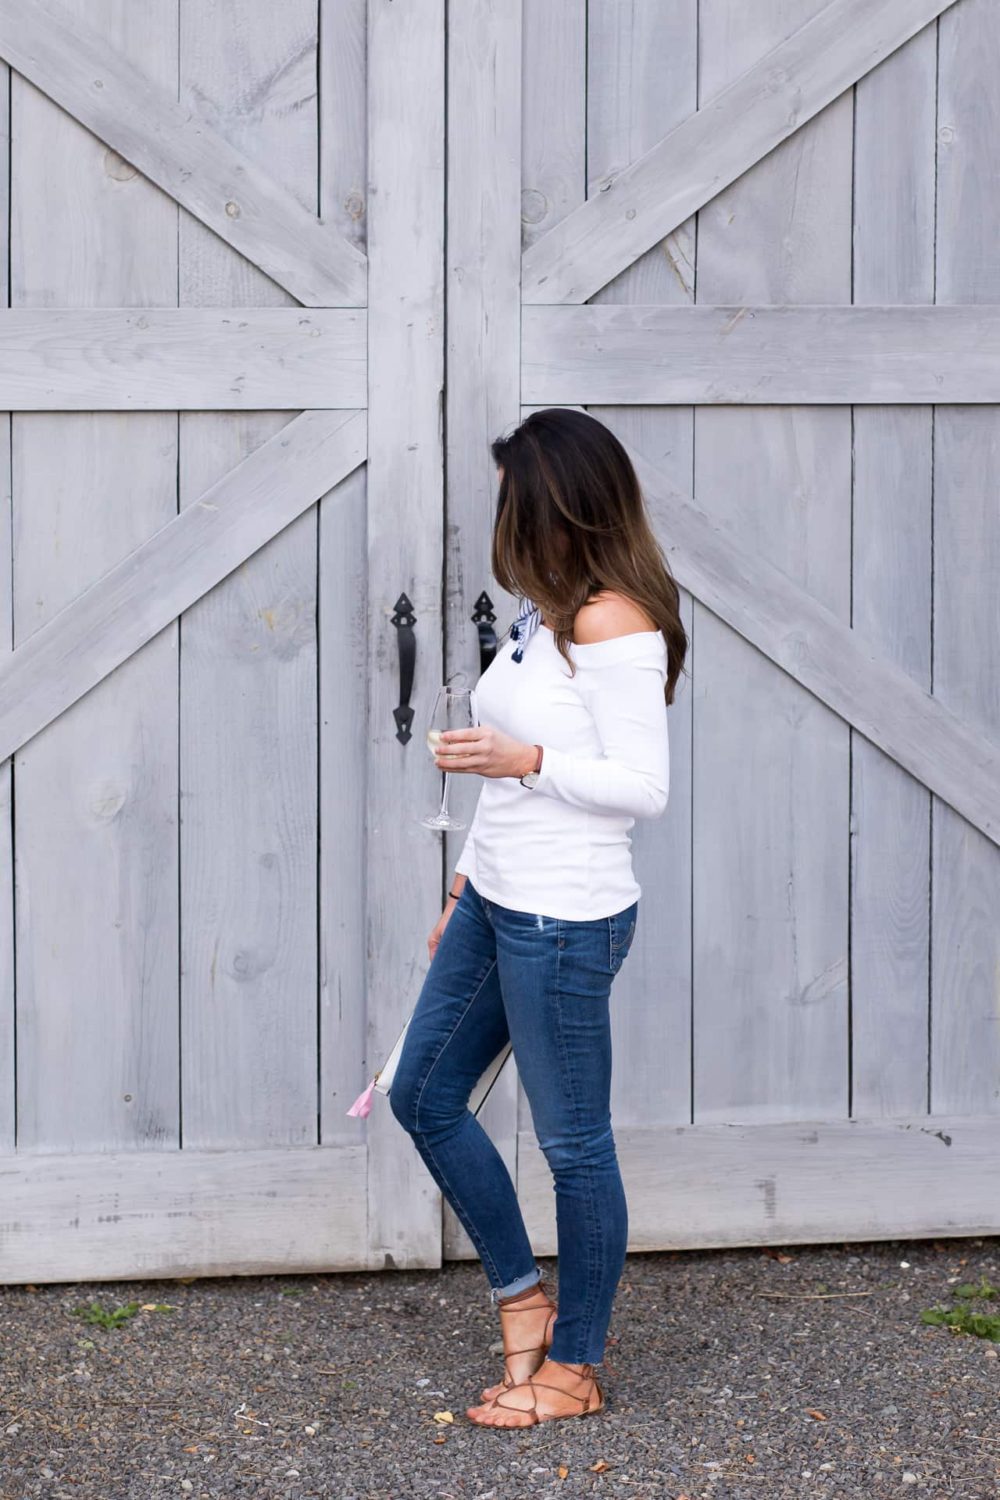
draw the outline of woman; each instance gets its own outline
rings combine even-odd
[[[610,989],[634,939],[640,887],[632,874],[630,829],[636,818],[662,815],[668,798],[669,764],[666,711],[687,650],[674,581],[649,525],[635,472],[618,438],[587,413],[560,408],[536,412],[491,448],[500,479],[490,564],[501,587],[525,601],[521,614],[476,687],[480,726],[445,732],[436,760],[439,769],[485,777],[442,917],[429,938],[431,964],[411,1019],[388,1099],[480,1255],[501,1320],[505,1374],[466,1415],[484,1426],[519,1426],[602,1410],[605,1397],[595,1377],[626,1252],[627,1208],[610,1122],[611,1047]],[[509,1038],[555,1189],[560,1293],[558,1312],[534,1260],[510,1174],[468,1103],[472,1087]]]

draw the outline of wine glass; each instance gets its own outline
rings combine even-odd
[[[478,723],[474,690],[445,685],[438,689],[427,729],[426,742],[430,754],[434,756],[444,730],[473,727]],[[453,830],[466,828],[466,823],[448,811],[450,772],[444,772],[443,791],[439,810],[418,819],[422,825],[432,829]]]

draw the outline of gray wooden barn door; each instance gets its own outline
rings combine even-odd
[[[515,606],[491,585],[488,550],[496,482],[488,441],[537,405],[582,405],[603,418],[629,446],[681,590],[691,670],[669,712],[673,780],[666,818],[633,833],[643,899],[637,944],[615,988],[615,1126],[629,1191],[631,1248],[995,1231],[1000,737],[994,658],[997,565],[997,205],[989,191],[1000,101],[993,71],[1000,17],[985,0],[633,0],[467,0],[409,0],[219,0],[0,0],[0,76],[11,125],[0,349],[6,519],[0,520],[0,604],[11,628],[0,685],[0,1281],[433,1264],[473,1250],[380,1097],[366,1122],[344,1114],[410,1011],[461,833],[442,846],[414,821],[437,789],[419,726],[444,676],[477,674],[483,592],[501,629]],[[483,1115],[512,1169],[538,1254],[555,1250],[552,1184],[512,1065]],[[417,650],[410,720],[401,711],[400,631],[412,617]],[[476,786],[458,779],[455,804],[471,812]]]
[[[0,601],[12,627],[0,685],[0,1282],[439,1263],[440,1199],[382,1100],[366,1122],[344,1113],[399,1031],[426,965],[425,937],[442,906],[440,842],[414,822],[439,789],[419,728],[441,678],[444,89],[444,0],[293,0],[278,9],[249,0],[151,0],[139,7],[117,0],[0,1],[0,82],[10,102],[8,309],[0,314],[6,520],[0,526]],[[410,613],[418,646],[409,720],[401,705],[400,627]]]
[[[468,619],[487,566],[494,477],[487,440],[536,406],[581,405],[609,424],[630,449],[681,593],[691,655],[669,718],[673,785],[665,819],[634,829],[633,849],[643,893],[636,945],[614,989],[616,1132],[630,1199],[630,1248],[995,1232],[1000,1099],[996,976],[1000,962],[1000,711],[996,691],[998,287],[993,174],[1000,93],[988,63],[1000,44],[1000,12],[978,0],[688,0],[479,2],[449,14],[448,435],[449,665],[469,665]],[[553,1190],[513,1068],[506,1071],[484,1114],[514,1173],[537,1252],[556,1250]],[[448,1216],[449,1254],[472,1255],[465,1232]],[[505,624],[514,601],[494,600]]]

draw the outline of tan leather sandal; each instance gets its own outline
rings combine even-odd
[[[530,1408],[516,1406],[503,1402],[501,1391],[487,1403],[487,1407],[515,1411],[528,1418],[525,1422],[509,1425],[515,1427],[537,1425],[547,1421],[558,1420],[568,1417],[581,1417],[601,1411],[605,1406],[604,1393],[594,1374],[595,1364],[585,1363],[580,1371],[571,1365],[548,1356],[550,1362],[561,1365],[589,1382],[591,1387],[585,1397],[576,1394],[563,1387],[529,1377],[509,1389],[524,1385],[530,1386],[533,1394],[533,1402]],[[536,1391],[541,1388],[555,1390],[560,1394],[582,1403],[582,1408],[579,1412],[561,1413],[538,1416]],[[475,1418],[470,1418],[476,1425],[491,1426],[506,1425],[480,1421]],[[596,1405],[591,1403],[595,1392],[598,1398]]]
[[[508,1360],[512,1355],[536,1353],[540,1355],[539,1365],[543,1362],[548,1350],[551,1346],[553,1333],[553,1324],[558,1312],[557,1306],[541,1279],[537,1285],[544,1294],[551,1307],[542,1335],[542,1340],[539,1345],[521,1349],[504,1349],[504,1377],[498,1386],[508,1389],[519,1382],[513,1380],[508,1365]],[[515,1302],[506,1305],[499,1303],[500,1315],[529,1311],[538,1314],[542,1305],[536,1302],[528,1306]],[[498,1392],[497,1386],[484,1387],[482,1394],[484,1400],[492,1400]],[[502,1331],[504,1326],[501,1322]]]

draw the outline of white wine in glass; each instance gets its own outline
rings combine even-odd
[[[430,717],[426,740],[429,753],[434,756],[441,741],[441,735],[446,730],[474,727],[477,722],[473,690],[452,688],[446,685],[438,689]],[[450,773],[445,772],[441,802],[438,810],[419,819],[423,826],[433,829],[445,830],[464,829],[467,823],[448,812]]]

